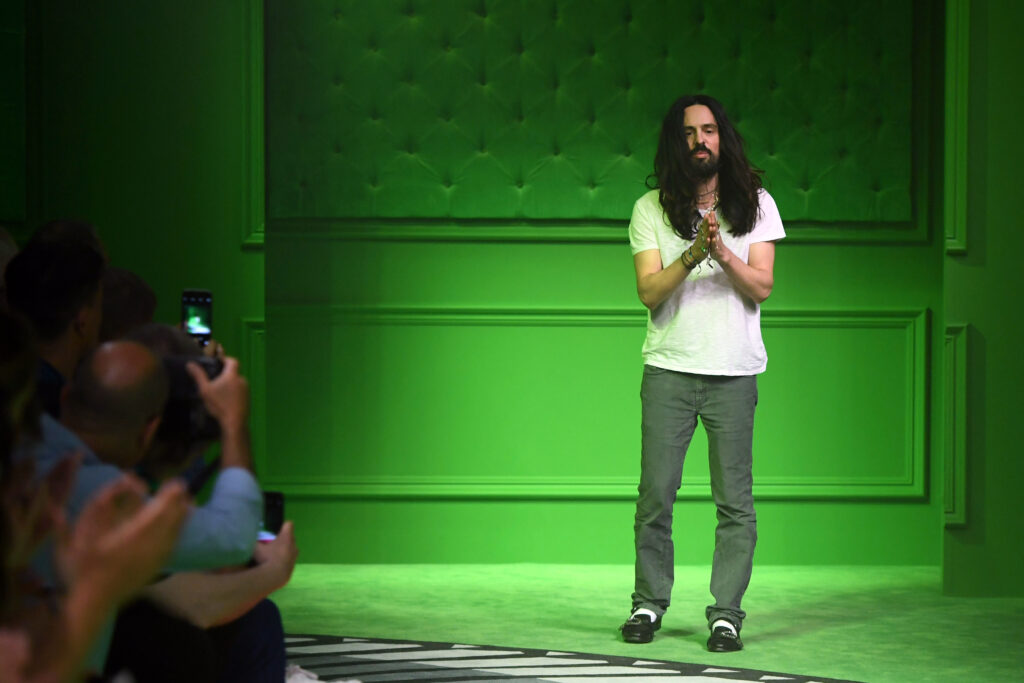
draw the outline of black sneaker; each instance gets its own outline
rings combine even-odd
[[[661,617],[659,616],[652,621],[650,616],[646,614],[642,614],[638,615],[634,614],[620,627],[625,642],[636,643],[646,643],[651,642],[654,636],[654,632],[661,628]]]
[[[743,646],[742,642],[738,634],[725,626],[718,626],[712,632],[707,642],[707,649],[711,652],[732,652],[741,650]]]

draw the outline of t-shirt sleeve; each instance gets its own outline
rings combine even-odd
[[[656,237],[654,221],[658,216],[652,216],[650,204],[645,197],[641,197],[634,205],[633,211],[629,227],[629,236],[631,251],[634,255],[642,251],[654,249],[661,249]]]
[[[759,194],[759,203],[760,215],[751,233],[750,243],[773,241],[782,239],[786,237],[779,211],[774,200],[767,191],[761,190]]]

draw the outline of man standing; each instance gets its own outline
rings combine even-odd
[[[773,198],[762,187],[761,174],[744,155],[742,138],[729,121],[720,103],[705,95],[680,97],[671,107],[663,122],[650,190],[635,203],[629,230],[639,297],[650,313],[643,353],[641,474],[635,520],[636,573],[631,615],[621,628],[626,642],[650,643],[669,605],[674,572],[674,559],[671,529],[673,506],[680,483],[684,458],[699,417],[707,432],[712,495],[717,508],[717,528],[710,589],[715,601],[705,612],[711,634],[706,647],[713,652],[735,651],[743,648],[739,633],[746,614],[739,606],[750,579],[757,534],[752,492],[752,433],[757,394],[756,375],[765,370],[767,360],[760,329],[760,306],[773,287],[774,242],[786,236]]]

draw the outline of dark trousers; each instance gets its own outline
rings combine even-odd
[[[130,671],[138,683],[155,683],[188,681],[202,683],[283,682],[285,667],[284,633],[280,614],[275,604],[266,598],[244,615],[227,624],[209,629],[202,629],[165,612],[150,601],[139,600],[126,606],[119,612],[104,674],[111,677],[122,671]]]

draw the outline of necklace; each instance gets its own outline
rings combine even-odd
[[[710,208],[714,208],[718,206],[719,196],[717,190],[697,195],[695,203],[698,208],[708,208],[700,205],[708,203],[708,201],[700,198],[713,194],[713,198],[710,202]]]

